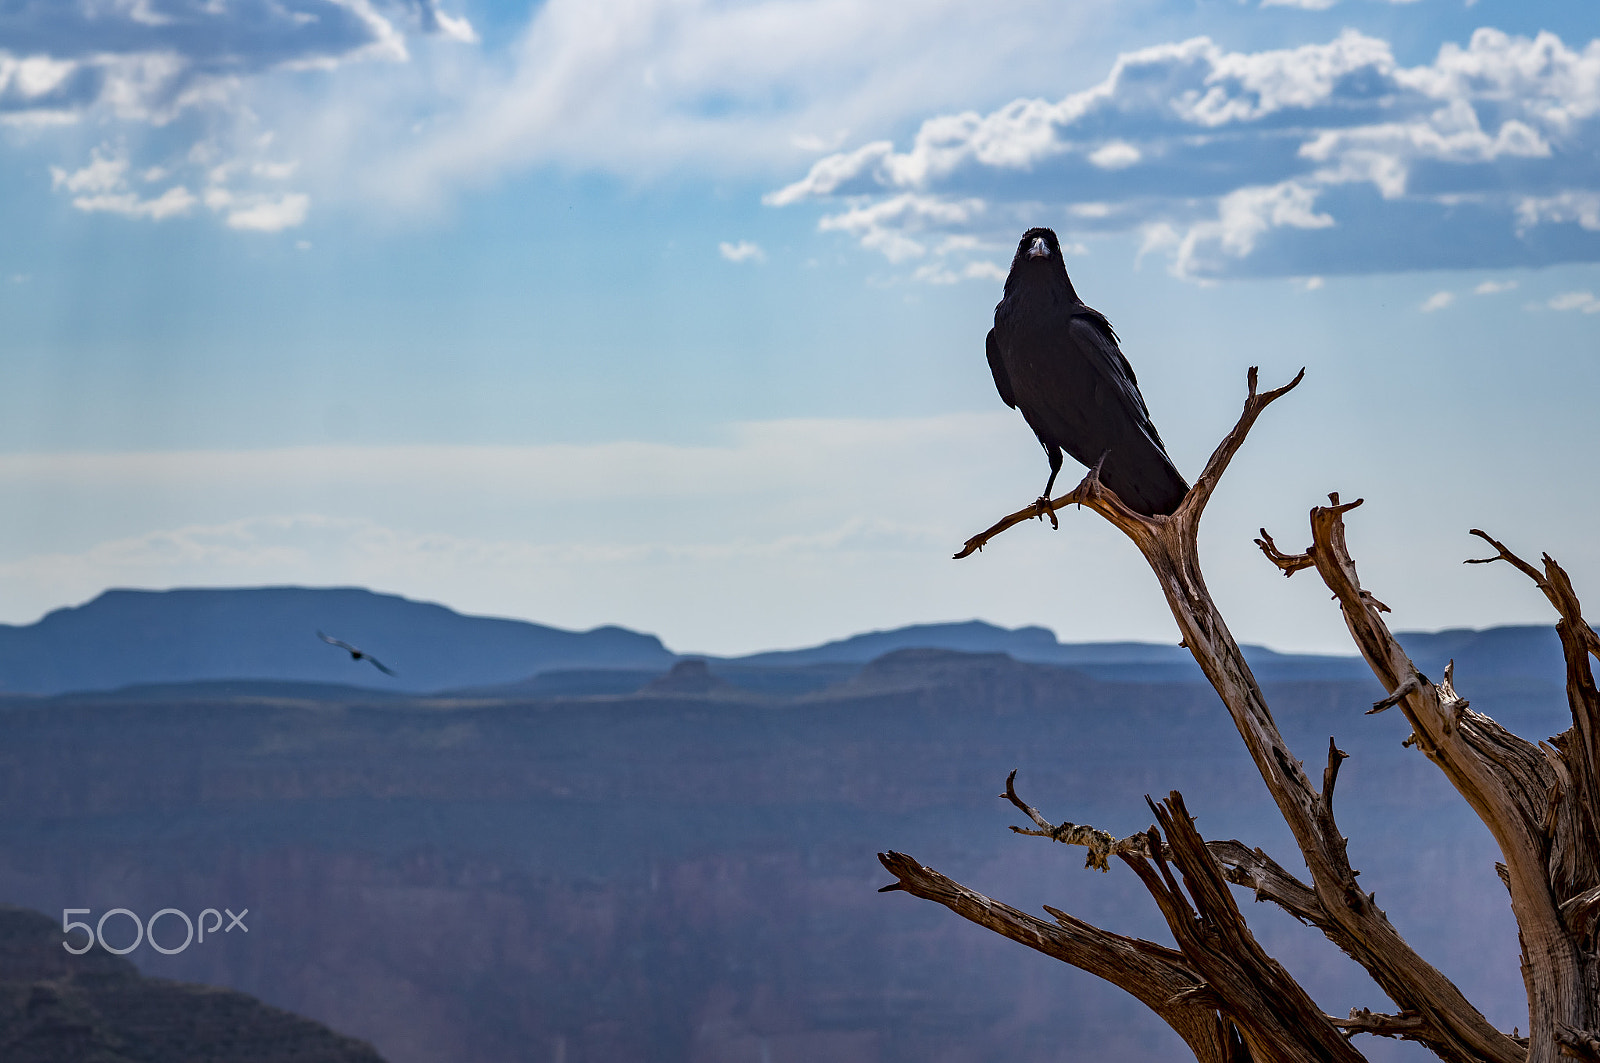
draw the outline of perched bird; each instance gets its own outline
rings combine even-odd
[[[1100,480],[1129,507],[1146,515],[1171,514],[1181,502],[1189,487],[1168,456],[1148,413],[1133,371],[1120,350],[1115,332],[1105,317],[1081,302],[1067,274],[1056,234],[1046,227],[1027,230],[1018,245],[987,341],[987,357],[999,394],[1008,406],[1019,409],[1047,452],[1051,472],[1042,498],[1048,498],[1062,464],[1062,450],[1091,469],[1100,463]]]
[[[373,656],[341,640],[330,637],[319,630],[316,633],[318,638],[327,643],[338,647],[348,652],[354,661],[366,660],[383,673],[390,676],[397,675]]]

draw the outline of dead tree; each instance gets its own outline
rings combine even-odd
[[[1049,922],[981,896],[900,852],[879,855],[897,881],[886,887],[938,902],[971,921],[1115,984],[1139,999],[1178,1032],[1201,1063],[1362,1061],[1350,1038],[1365,1033],[1416,1040],[1450,1063],[1551,1063],[1563,1056],[1600,1063],[1600,958],[1595,954],[1600,908],[1600,703],[1589,657],[1600,657],[1600,639],[1587,623],[1568,576],[1548,554],[1536,568],[1479,530],[1496,554],[1474,562],[1507,561],[1531,578],[1557,612],[1573,727],[1549,743],[1529,743],[1473,709],[1453,688],[1453,661],[1437,684],[1418,671],[1380,616],[1388,608],[1361,586],[1345,541],[1344,518],[1362,502],[1340,503],[1337,495],[1310,512],[1311,545],[1301,554],[1282,553],[1264,529],[1257,545],[1287,575],[1313,567],[1338,601],[1352,639],[1388,693],[1371,711],[1399,707],[1413,730],[1407,741],[1434,762],[1489,829],[1503,856],[1497,866],[1517,921],[1529,1011],[1527,1038],[1498,1030],[1443,974],[1409,946],[1358,883],[1334,816],[1333,792],[1344,753],[1330,741],[1319,789],[1281,737],[1261,690],[1205,587],[1196,546],[1201,513],[1260,412],[1302,380],[1259,394],[1253,367],[1244,411],[1176,512],[1148,518],[1128,508],[1091,473],[1071,492],[1012,514],[967,542],[957,558],[968,556],[1011,526],[1076,504],[1096,511],[1134,541],[1157,578],[1187,647],[1224,703],[1299,849],[1311,881],[1301,881],[1260,850],[1240,842],[1202,840],[1178,792],[1149,805],[1157,823],[1145,832],[1121,840],[1088,826],[1052,822],[1021,799],[1008,778],[1004,795],[1036,825],[1012,830],[1088,847],[1088,864],[1104,868],[1112,856],[1129,865],[1157,904],[1178,947],[1112,934],[1048,907]],[[1253,937],[1227,884],[1243,886],[1316,928],[1366,971],[1398,1009],[1394,1014],[1356,1008],[1346,1019],[1326,1015]]]

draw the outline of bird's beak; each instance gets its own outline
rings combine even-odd
[[[1050,257],[1050,251],[1048,245],[1043,237],[1035,237],[1035,238],[1027,254],[1028,258],[1045,257]]]

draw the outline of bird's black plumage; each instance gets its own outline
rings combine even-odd
[[[372,655],[346,642],[327,635],[319,630],[316,634],[318,638],[326,643],[337,647],[349,653],[353,661],[366,660],[383,673],[390,676],[396,676],[395,672],[388,668]]]
[[[1106,318],[1080,301],[1067,274],[1055,232],[1036,227],[1024,234],[1014,257],[987,341],[987,357],[999,393],[1007,405],[1018,408],[1048,454],[1051,471],[1044,494],[1048,496],[1062,464],[1062,450],[1091,469],[1104,458],[1099,477],[1129,507],[1147,515],[1171,514],[1181,502],[1189,486],[1172,463],[1149,416],[1132,369],[1119,349],[1116,335]]]

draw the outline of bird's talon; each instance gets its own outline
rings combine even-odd
[[[1040,509],[1039,515],[1040,519],[1048,517],[1053,529],[1059,530],[1059,522],[1049,497],[1042,494],[1036,501],[1035,505]]]

